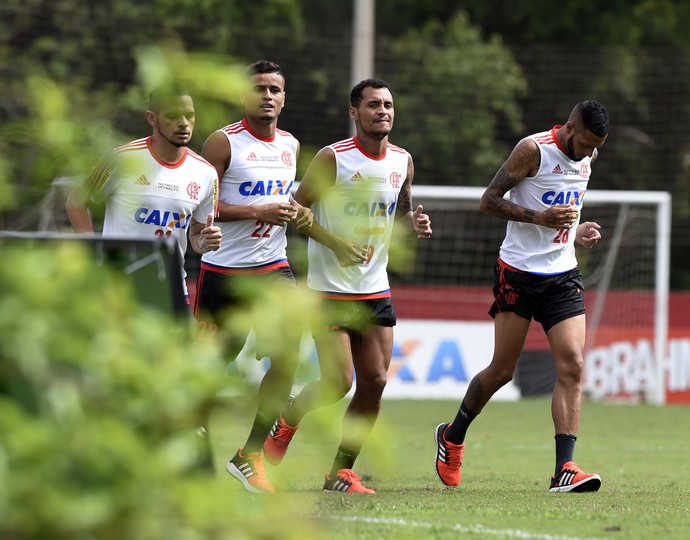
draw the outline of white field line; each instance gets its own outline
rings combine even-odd
[[[586,538],[558,535],[533,533],[525,531],[510,529],[490,529],[480,525],[465,525],[457,524],[447,525],[440,523],[413,521],[397,518],[381,518],[362,516],[332,516],[321,515],[320,518],[337,521],[343,521],[374,524],[375,525],[396,525],[407,528],[438,529],[446,529],[459,532],[470,533],[507,538],[516,538],[528,540],[598,540],[591,537]]]

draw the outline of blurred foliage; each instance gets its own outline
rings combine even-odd
[[[387,77],[393,88],[416,88],[415,92],[396,95],[396,133],[403,133],[406,149],[414,156],[415,168],[425,173],[415,179],[416,183],[440,185],[471,185],[478,181],[485,185],[502,163],[510,150],[497,140],[496,132],[500,126],[517,133],[523,128],[517,98],[526,91],[526,84],[519,67],[498,37],[484,42],[479,28],[470,24],[466,16],[460,13],[445,25],[433,20],[419,30],[411,30],[395,41],[393,46],[397,56],[412,64],[425,66],[426,75],[421,80],[413,70],[396,69]],[[458,105],[465,112],[461,115],[455,113]]]
[[[246,83],[245,69],[246,65],[244,61],[230,56],[204,52],[186,52],[180,43],[174,42],[163,45],[142,46],[136,49],[138,85],[134,89],[148,89],[171,82],[181,83],[192,95],[197,113],[194,135],[194,139],[200,144],[208,134],[220,127],[218,118],[239,117],[244,113],[240,95]],[[132,100],[132,106],[141,108],[141,99]],[[137,97],[136,92],[131,92]]]
[[[31,116],[33,94],[26,89],[33,76],[46,77],[67,89],[76,121],[81,114],[96,122],[109,123],[131,138],[147,127],[141,117],[141,99],[136,107],[122,97],[137,81],[145,89],[148,81],[140,75],[152,71],[153,62],[141,63],[141,50],[159,44],[166,51],[202,52],[192,57],[201,97],[197,143],[240,111],[227,103],[235,97],[222,77],[206,77],[210,54],[218,55],[209,62],[214,66],[229,66],[262,56],[266,50],[280,50],[281,62],[291,58],[291,72],[304,71],[310,84],[302,83],[294,90],[306,95],[334,121],[342,122],[343,107],[333,105],[333,96],[346,96],[343,82],[332,76],[330,51],[317,61],[304,53],[318,45],[308,39],[315,34],[347,35],[351,27],[352,3],[309,0],[261,0],[254,2],[211,0],[156,0],[149,2],[64,0],[57,4],[43,0],[5,0],[0,8],[0,91],[5,98],[0,106],[5,143],[5,166],[0,168],[0,185],[14,185],[17,205],[35,199],[43,186],[31,164],[41,149],[32,148],[31,139],[15,139],[15,131],[25,131],[21,125]],[[514,44],[536,43],[625,46],[687,45],[690,34],[690,5],[663,0],[574,1],[562,5],[544,0],[516,3],[503,0],[471,0],[458,4],[429,0],[389,0],[375,3],[379,43],[396,42],[392,49],[399,65],[382,71],[396,81],[396,93],[421,103],[440,88],[455,88],[453,100],[437,100],[465,113],[461,122],[449,114],[452,127],[462,126],[453,151],[461,158],[458,167],[465,179],[486,179],[486,173],[505,152],[505,139],[513,141],[523,119],[516,100],[523,96],[530,73],[522,74],[507,49]],[[625,76],[636,72],[643,75],[634,52],[621,62],[606,62],[606,66],[625,68],[626,74],[601,69],[599,79],[592,82],[590,91],[614,83],[643,111],[647,108],[640,93],[634,95],[633,86],[641,80]],[[447,126],[450,119],[434,116],[423,123],[433,138]],[[420,134],[401,132],[395,137],[414,149],[426,149]],[[433,166],[419,181],[427,183],[459,177],[454,171],[439,174]],[[426,74],[405,75],[404,65],[411,62]],[[430,111],[412,109],[409,122],[416,123]],[[299,130],[300,139],[308,140],[308,128]],[[443,139],[443,147],[448,147],[455,136]],[[448,76],[449,82],[439,87],[441,76]],[[109,51],[109,54],[88,54],[92,51]],[[426,81],[433,81],[435,86],[423,87]],[[290,76],[290,93],[296,78]],[[257,39],[246,39],[253,30]],[[414,93],[420,83],[419,97]]]
[[[393,82],[399,111],[393,141],[410,150],[416,159],[417,184],[487,185],[497,165],[520,136],[561,122],[578,97],[600,96],[610,110],[615,131],[606,146],[606,158],[597,163],[597,187],[607,189],[659,189],[674,192],[673,282],[688,283],[677,274],[687,267],[690,221],[690,181],[686,168],[690,146],[681,129],[690,114],[681,97],[689,93],[687,49],[690,44],[690,4],[668,0],[576,0],[565,3],[545,1],[469,0],[459,3],[436,0],[379,0],[376,4],[376,74]],[[149,132],[142,115],[149,81],[169,59],[188,70],[195,87],[198,123],[192,145],[197,151],[209,133],[241,116],[233,86],[225,77],[240,65],[266,56],[282,65],[287,75],[287,105],[280,124],[302,142],[301,171],[314,149],[346,137],[352,3],[316,0],[213,0],[89,1],[4,0],[0,6],[0,227],[32,230],[38,221],[35,209],[54,177],[85,172],[107,148]],[[37,99],[50,107],[57,102],[63,116],[51,118],[45,135]],[[55,100],[55,87],[63,91],[62,103]],[[61,131],[67,121],[78,126]],[[217,74],[206,76],[210,65]]]
[[[297,0],[222,1],[156,0],[151,2],[63,0],[59,5],[41,0],[6,0],[0,8],[0,90],[5,98],[0,107],[4,145],[0,146],[0,190],[4,207],[35,203],[53,176],[68,175],[94,161],[91,143],[102,139],[101,150],[113,140],[101,134],[113,125],[126,141],[148,129],[141,116],[147,88],[167,67],[186,69],[197,101],[199,123],[192,146],[198,148],[209,133],[241,115],[231,74],[247,62],[272,52],[288,71],[288,95],[299,94],[334,127],[335,136],[320,137],[304,110],[293,112],[290,98],[283,118],[307,148],[323,146],[344,135],[348,125],[344,116],[349,86],[338,71],[348,56],[333,56],[338,43],[313,41],[314,35],[347,36],[351,29],[352,3]],[[579,0],[562,5],[542,0],[514,4],[503,0],[470,0],[459,5],[435,0],[391,0],[376,2],[377,46],[393,60],[379,66],[380,75],[393,82],[400,109],[394,140],[411,150],[417,162],[419,184],[485,185],[524,127],[531,129],[530,111],[546,83],[532,77],[527,60],[511,55],[513,44],[540,43],[572,48],[571,43],[614,46],[687,45],[690,22],[690,7],[667,0],[589,1]],[[620,47],[598,62],[594,77],[579,77],[583,96],[615,91],[609,104],[620,123],[619,109],[632,107],[642,119],[655,120],[650,111],[664,103],[648,104],[640,87],[649,76],[642,56]],[[35,123],[35,93],[27,89],[36,78],[52,81],[66,91],[69,115],[64,119],[79,126],[63,144],[79,149],[63,163],[61,154],[45,153],[33,135],[42,128]],[[638,160],[649,154],[649,130],[621,124],[620,154],[630,143],[636,150],[627,175],[612,167],[610,180],[640,189],[659,164],[641,165]],[[551,105],[544,115],[565,114],[573,105],[568,94],[568,103]],[[567,69],[552,73],[571,87]],[[667,182],[683,183],[686,175],[681,175]],[[560,63],[546,53],[543,61]],[[315,49],[322,53],[318,58],[309,52]],[[687,213],[687,203],[677,210]]]
[[[468,0],[463,2],[463,6],[481,26],[491,33],[500,33],[510,42],[553,42],[558,35],[558,42],[565,44],[643,46],[676,45],[690,45],[690,7],[687,3],[670,0],[580,0],[558,3],[547,0],[536,0],[529,2],[510,2],[506,0]],[[496,13],[501,13],[502,17],[496,17]]]
[[[200,415],[214,395],[223,366],[213,340],[194,343],[191,328],[159,311],[137,305],[128,281],[119,272],[95,265],[85,248],[75,242],[28,249],[24,246],[3,248],[4,263],[0,269],[0,418],[0,536],[5,539],[171,539],[302,538],[311,536],[311,525],[297,518],[295,508],[279,497],[260,500],[246,496],[244,491],[228,490],[227,479],[217,479],[198,466],[202,450],[197,430]]]
[[[9,76],[0,78],[0,90],[7,98],[0,116],[9,122],[4,124],[8,142],[8,170],[0,179],[0,183],[15,186],[16,204],[22,206],[38,200],[53,177],[83,173],[118,136],[107,125],[116,127],[121,142],[139,135],[148,128],[141,115],[146,89],[161,78],[161,71],[175,74],[190,84],[198,108],[197,145],[214,129],[240,115],[231,74],[242,61],[227,55],[228,51],[241,50],[250,58],[257,46],[243,38],[243,30],[260,26],[260,45],[266,49],[272,43],[297,57],[310,28],[326,28],[328,18],[344,9],[346,14],[330,27],[340,34],[348,31],[351,7],[348,2],[331,6],[299,0],[268,0],[250,3],[209,0],[199,3],[177,0],[159,0],[142,4],[130,1],[93,4],[79,0],[66,0],[58,6],[42,1],[8,0],[4,5],[0,32],[8,38],[1,47],[0,71]],[[502,149],[494,145],[492,134],[497,123],[492,116],[493,112],[505,116],[505,125],[514,130],[519,124],[514,101],[520,82],[515,64],[497,40],[483,46],[480,32],[467,23],[467,18],[457,17],[446,28],[434,22],[416,32],[413,27],[404,39],[410,42],[392,48],[401,62],[433,51],[436,58],[430,65],[429,83],[437,84],[440,77],[451,76],[448,92],[455,83],[468,90],[460,95],[468,107],[477,109],[477,118],[456,122],[464,128],[453,148],[445,137],[445,156],[454,153],[468,141],[465,164],[471,167],[463,176],[473,179],[476,168],[482,172],[494,166]],[[36,109],[36,93],[26,91],[36,77],[65,90],[64,102],[56,106],[55,118],[73,124],[60,147],[80,149],[63,162],[64,151],[43,148],[44,141],[34,135],[42,129]],[[345,125],[346,93],[341,106],[331,104],[333,95],[340,95],[343,81],[328,75],[328,67],[306,65],[312,84],[299,86],[295,91],[312,93],[315,101],[326,105],[327,114]],[[403,142],[422,152],[427,149],[418,130],[398,130]],[[470,84],[480,79],[488,83],[494,74],[502,82],[486,101],[481,98],[487,84],[477,93]],[[489,57],[507,70],[483,75],[482,64]],[[453,48],[469,44],[480,56],[468,65],[463,60],[471,57]],[[436,174],[425,174],[423,183],[433,183],[437,177],[447,179],[446,183],[458,183],[454,174]],[[402,126],[414,124],[418,107],[412,108]],[[43,101],[53,106],[56,94],[50,87]],[[433,116],[427,122],[429,129],[443,124],[442,118]],[[112,56],[84,53],[88,51],[112,51]],[[444,33],[445,40],[436,40],[434,33]],[[166,21],[152,26],[151,21]]]
[[[225,53],[235,45],[234,31],[261,24],[270,39],[298,42],[305,29],[298,2],[294,0],[262,0],[250,3],[219,0],[156,0],[152,2],[120,1],[88,2],[84,0],[63,0],[58,3],[39,0],[4,0],[0,6],[0,109],[0,193],[0,210],[32,204],[41,198],[53,177],[87,172],[102,153],[115,145],[147,133],[149,128],[143,118],[149,84],[159,80],[162,72],[174,70],[198,97],[197,110],[209,102],[210,108],[202,114],[197,138],[202,141],[209,132],[219,127],[218,118],[230,116],[228,105],[238,101],[233,80],[237,62]],[[197,44],[198,55],[188,60],[182,51],[190,40]],[[109,51],[111,55],[95,54],[91,51]]]
[[[587,45],[659,46],[664,45],[690,45],[690,4],[670,0],[573,0],[566,2],[554,2],[550,0],[534,0],[527,2],[517,2],[509,0],[464,0],[460,3],[431,0],[387,0],[377,2],[377,16],[384,34],[392,34],[430,20],[447,21],[460,11],[468,13],[471,21],[483,29],[486,35],[499,34],[509,43],[553,43]]]
[[[148,89],[174,80],[185,85],[195,98],[195,109],[203,108],[207,114],[200,114],[195,133],[210,132],[218,127],[216,118],[231,109],[239,110],[240,92],[242,88],[244,64],[225,56],[202,53],[186,53],[178,42],[159,46],[140,47],[133,52],[137,61],[136,81],[121,92],[111,93],[110,89],[94,91],[51,77],[43,71],[28,74],[24,84],[22,100],[25,108],[25,118],[10,121],[0,127],[0,194],[7,193],[0,204],[0,210],[18,208],[21,213],[13,228],[24,229],[23,221],[33,222],[38,215],[20,211],[45,197],[48,187],[55,178],[79,176],[89,171],[102,155],[130,140],[150,134],[150,126],[145,122],[144,113],[148,105]]]
[[[413,28],[419,28],[432,21],[443,23],[451,20],[460,13],[467,13],[471,22],[481,28],[486,36],[500,34],[507,43],[554,43],[583,45],[648,46],[690,46],[690,4],[670,0],[574,0],[559,3],[548,0],[534,0],[527,2],[516,2],[512,0],[464,0],[460,3],[437,0],[379,0],[376,4],[377,29],[385,36],[398,36]],[[352,2],[341,2],[317,0],[301,0],[300,4],[307,28],[313,27],[315,21],[325,28],[349,27],[352,15]]]

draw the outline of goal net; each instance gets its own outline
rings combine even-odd
[[[592,249],[577,248],[578,261],[585,280],[588,330],[584,394],[593,399],[663,402],[665,385],[663,369],[667,343],[670,248],[670,195],[662,192],[630,192],[589,190],[586,195],[582,221],[596,221],[601,226],[602,240]],[[505,233],[506,221],[480,213],[479,200],[485,188],[426,186],[416,186],[413,190],[414,205],[421,204],[432,219],[433,241],[419,242],[414,270],[392,276],[396,309],[399,318],[475,321],[490,321],[487,312],[493,298],[491,290],[494,264]],[[526,352],[548,350],[548,344],[539,324],[532,323],[525,348]]]

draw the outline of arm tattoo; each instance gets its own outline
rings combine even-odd
[[[412,157],[408,154],[407,172],[406,177],[399,193],[398,198],[396,212],[397,215],[406,215],[412,210],[411,187],[414,176],[414,167]]]
[[[517,185],[518,181],[517,177],[514,175],[510,175],[508,172],[506,163],[504,163],[499,170],[495,176],[491,184],[495,189],[499,189],[505,193]]]
[[[486,211],[490,214],[507,220],[534,223],[536,211],[527,209],[503,198],[508,191],[513,188],[532,171],[539,168],[540,160],[540,155],[537,148],[529,145],[518,145],[496,174],[486,192]]]
[[[556,221],[556,215],[555,217],[551,208],[550,208],[544,211],[544,217],[545,221],[548,226],[552,226],[555,225]]]
[[[399,193],[398,198],[396,212],[401,215],[406,215],[411,209],[411,191],[409,182],[406,180],[403,185]]]
[[[511,176],[507,171],[506,165],[504,164],[494,178],[488,189],[489,195],[487,210],[495,216],[510,220],[532,222],[534,218],[534,211],[522,208],[510,201],[503,198],[505,193],[517,185],[518,180],[516,176]]]

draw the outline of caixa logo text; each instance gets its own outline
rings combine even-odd
[[[191,214],[186,215],[175,212],[147,208],[141,207],[136,210],[134,214],[134,218],[137,223],[154,225],[159,227],[163,227],[183,229],[187,229],[191,218]]]
[[[542,196],[542,202],[548,205],[570,204],[576,206],[582,205],[584,195],[584,191],[562,191],[558,192],[552,191],[547,191]]]
[[[282,180],[269,180],[267,181],[255,181],[257,182],[248,181],[241,183],[239,187],[239,193],[243,196],[262,196],[271,195],[280,196],[289,195],[294,181]]]
[[[344,208],[345,215],[350,216],[383,217],[392,215],[395,209],[396,203],[394,202],[353,202],[347,202]]]

